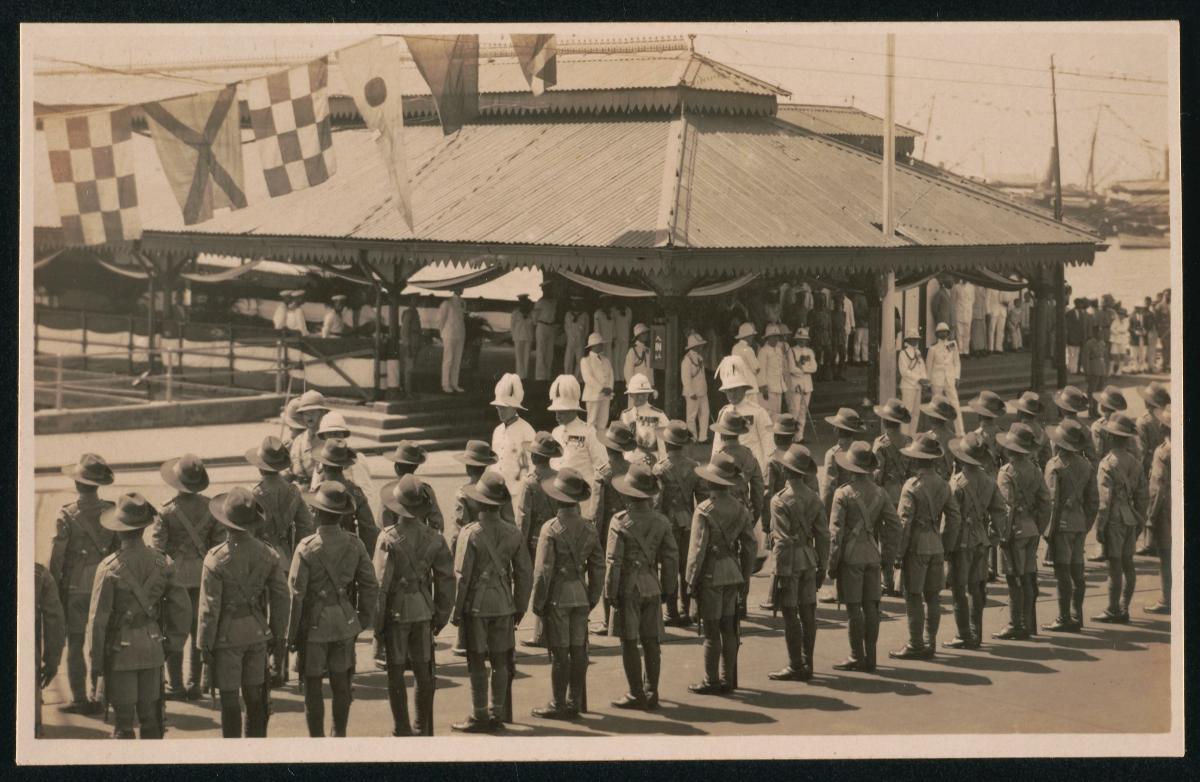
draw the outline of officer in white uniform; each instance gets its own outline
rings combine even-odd
[[[588,314],[581,307],[582,300],[577,296],[571,298],[571,307],[564,315],[564,331],[566,339],[563,370],[564,374],[575,374],[578,370],[578,365],[584,356],[585,348],[590,329]]]
[[[958,412],[955,424],[956,435],[962,438],[964,431],[957,389],[961,372],[960,347],[950,336],[950,329],[947,323],[938,323],[935,330],[938,341],[929,348],[926,359],[928,375],[933,397],[944,396],[952,403]]]
[[[812,377],[818,369],[815,353],[809,346],[809,332],[807,328],[799,327],[793,337],[793,345],[785,350],[785,370],[788,386],[786,397],[789,412],[797,419],[801,440],[804,436],[813,388]]]
[[[975,286],[965,281],[961,281],[953,287],[954,305],[954,314],[956,327],[957,349],[960,354],[968,354],[970,350],[971,327],[976,293]]]
[[[763,389],[764,383],[759,361],[752,342],[757,333],[754,323],[744,322],[739,328],[735,337],[736,341],[730,355],[740,358],[749,372],[749,378],[753,380],[751,388],[745,392],[746,396],[756,403],[760,401],[760,393]]]
[[[685,402],[685,421],[695,442],[702,443],[708,439],[708,425],[710,413],[707,382],[703,349],[707,344],[699,334],[692,333],[688,335],[686,352],[681,362],[681,389]]]
[[[630,401],[630,407],[621,413],[620,420],[633,429],[639,448],[649,451],[653,450],[657,455],[657,459],[662,461],[666,456],[665,442],[658,436],[658,430],[669,423],[669,419],[665,412],[649,404],[650,398],[658,396],[651,382],[645,375],[637,374],[628,381],[626,392]]]
[[[765,388],[765,394],[760,403],[772,416],[772,420],[782,412],[782,403],[786,389],[784,354],[779,338],[781,330],[778,324],[772,323],[767,325],[765,333],[765,343],[759,350],[757,357],[762,377],[762,384]]]
[[[326,313],[322,323],[321,336],[325,338],[343,336],[352,324],[349,319],[350,313],[346,308],[347,296],[343,294],[338,294],[331,297],[331,307]]]
[[[897,365],[899,370],[901,399],[905,408],[913,413],[908,424],[902,424],[902,431],[913,439],[919,430],[919,411],[922,387],[930,384],[925,360],[920,351],[920,335],[918,329],[910,329],[905,334],[903,348],[898,352]]]
[[[581,390],[577,380],[573,375],[559,375],[551,385],[549,393],[550,401],[549,410],[555,413],[558,424],[551,433],[562,449],[563,456],[551,460],[551,467],[556,470],[568,467],[576,471],[588,481],[592,488],[592,496],[580,504],[580,512],[587,518],[592,519],[599,490],[599,476],[603,470],[607,470],[609,462],[606,448],[598,439],[596,429],[578,417],[578,413],[584,412],[580,406]]]
[[[535,327],[528,294],[519,294],[517,305],[512,312],[510,330],[514,346],[516,374],[523,380],[528,379],[532,347],[534,341]]]
[[[500,422],[494,429],[491,440],[491,446],[498,459],[493,468],[501,474],[511,495],[516,498],[525,473],[531,469],[524,446],[533,441],[535,434],[533,427],[517,412],[527,410],[523,406],[523,385],[518,375],[507,372],[494,388],[494,398],[491,403],[496,409]]]
[[[542,283],[543,295],[533,306],[532,315],[535,325],[535,380],[550,380],[556,341],[558,335],[557,300],[548,294],[548,283]]]
[[[615,352],[616,348],[614,336],[614,317],[611,310],[611,298],[606,295],[601,295],[598,304],[592,315],[592,332],[600,335],[606,346],[605,355],[610,357],[610,361],[619,354]]]
[[[739,436],[739,443],[749,448],[758,463],[765,482],[769,472],[769,460],[774,451],[774,440],[773,429],[768,412],[755,401],[749,398],[748,391],[754,387],[755,378],[739,356],[728,356],[718,365],[717,374],[721,381],[721,390],[730,402],[718,412],[718,419],[725,410],[732,410],[744,418],[748,425],[748,432]]]
[[[587,423],[596,429],[598,436],[603,436],[608,425],[614,382],[612,364],[605,352],[608,344],[600,333],[594,332],[589,336],[586,346],[587,352],[580,364],[580,369],[583,380],[582,400],[587,410]]]
[[[611,307],[613,335],[613,348],[610,354],[614,364],[615,380],[623,382],[629,376],[623,373],[624,365],[618,361],[626,355],[630,347],[631,331],[633,324],[631,310],[626,304]]]
[[[650,335],[650,329],[643,323],[637,323],[633,329],[634,342],[626,351],[623,367],[622,376],[627,383],[635,374],[642,374],[648,377],[652,377],[653,373],[649,343]]]
[[[446,393],[461,393],[465,390],[459,384],[459,375],[465,342],[465,321],[466,307],[461,295],[461,288],[454,288],[451,297],[442,302],[437,312],[436,325],[439,331],[443,350],[441,374],[442,391]]]

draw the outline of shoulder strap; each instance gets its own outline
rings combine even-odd
[[[645,541],[631,530],[628,529],[622,532],[622,537],[633,541],[636,546],[649,565],[654,560],[646,546]],[[717,522],[710,520],[710,524],[714,524]],[[722,536],[724,536],[722,531]]]
[[[856,492],[853,499],[859,511],[861,516],[860,524],[850,531],[851,533],[856,532],[861,528],[869,523],[872,517],[868,510],[867,506],[863,502],[861,497]],[[874,506],[876,503],[872,503]]]
[[[263,629],[269,631],[264,617],[260,616],[257,610],[258,606],[252,598],[250,593],[251,589],[239,578],[233,570],[232,552],[230,552],[229,580],[246,603],[250,609],[251,614]],[[270,559],[266,557],[258,558],[247,574],[248,579],[252,584],[256,579],[257,571],[270,565]]]
[[[341,586],[337,579],[333,568],[331,568],[323,553],[323,550],[318,549],[311,552],[311,559],[318,563],[321,568],[325,573],[334,588],[340,590]]]
[[[502,560],[492,544],[485,537],[486,530],[481,526],[478,533],[473,537],[479,547],[485,550],[501,578],[507,581],[509,577],[508,570],[508,565]]]
[[[98,539],[95,530],[81,518],[81,513],[67,514],[73,527],[77,527],[83,531],[98,552],[102,552],[105,548]]]
[[[114,570],[118,580],[129,589],[147,617],[153,619],[157,619],[157,613],[154,609],[154,605],[145,592],[143,586],[135,581],[131,576],[127,575],[123,566],[119,566]]]
[[[203,558],[207,552],[200,539],[192,522],[180,504],[176,503],[174,506],[174,510],[180,522],[191,541],[198,555]]]

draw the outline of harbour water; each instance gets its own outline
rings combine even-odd
[[[1140,249],[1123,249],[1114,243],[1106,251],[1097,253],[1093,266],[1068,267],[1065,280],[1072,288],[1072,297],[1101,298],[1103,294],[1110,293],[1128,309],[1142,302],[1146,296],[1154,297],[1164,289],[1170,287],[1170,250],[1166,248]]]

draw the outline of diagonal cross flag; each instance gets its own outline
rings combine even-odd
[[[556,39],[554,34],[511,34],[513,47],[525,78],[535,96],[541,95],[548,88],[556,85]]]
[[[403,135],[403,114],[400,58],[396,46],[385,47],[379,37],[373,37],[363,42],[339,51],[338,60],[346,86],[365,124],[377,134],[377,144],[386,166],[396,198],[395,203],[410,230],[414,228],[408,170]]]
[[[222,89],[169,100],[142,104],[164,170],[182,209],[185,224],[190,225],[211,219],[214,208],[240,209],[247,206],[244,190],[242,148],[236,98],[238,85],[232,84]]]
[[[445,136],[454,133],[479,114],[478,72],[479,68],[479,35],[442,35],[420,36],[403,36],[409,50],[422,76],[430,88]]]

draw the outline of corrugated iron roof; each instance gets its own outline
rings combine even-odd
[[[301,237],[470,244],[503,248],[535,245],[563,248],[655,248],[667,234],[674,248],[874,248],[887,246],[878,226],[882,171],[880,157],[770,118],[689,116],[682,154],[670,142],[672,123],[666,120],[595,120],[486,123],[469,126],[447,138],[435,127],[409,127],[405,133],[416,221],[416,232],[410,232],[393,205],[388,178],[369,130],[346,130],[333,133],[337,171],[324,185],[268,199],[253,143],[245,145],[248,209],[221,212],[203,224],[185,227],[150,138],[134,135],[138,195],[145,229],[152,232],[198,236]],[[896,222],[901,237],[916,246],[1090,245],[1097,237],[977,188],[967,189],[951,180],[897,165],[895,183]],[[41,133],[36,140],[35,225],[53,228],[60,225]],[[666,198],[679,204],[671,230],[660,224]],[[678,165],[679,178],[664,174]]]
[[[777,117],[798,127],[825,135],[840,136],[883,136],[883,118],[849,106],[835,106],[804,104],[788,104],[780,103],[777,108]],[[897,123],[895,127],[896,137],[914,138],[923,134],[915,130]]]
[[[559,54],[556,86],[547,91],[551,94],[581,91],[640,90],[685,87],[704,91],[765,96],[788,95],[788,91],[685,50],[667,51]],[[115,73],[104,70],[59,69],[33,73],[33,100],[44,107],[132,105],[185,95],[263,76],[290,67],[295,63],[258,61],[243,63],[222,63],[138,69],[130,73]],[[514,56],[481,57],[478,87],[482,95],[532,96]],[[430,96],[429,88],[410,59],[401,67],[403,94],[408,98]],[[329,94],[341,97],[349,93],[334,56],[329,67]],[[405,51],[402,44],[398,44],[398,56]]]

